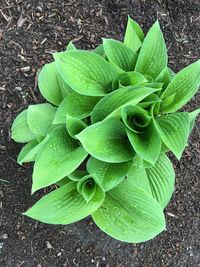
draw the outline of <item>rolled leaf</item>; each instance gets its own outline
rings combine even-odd
[[[86,129],[76,136],[80,141],[84,148],[89,154],[98,159],[102,161],[113,163],[117,163],[124,162],[131,160],[135,154],[127,138],[126,132],[123,123],[115,119],[109,119],[102,122],[97,123],[87,127]]]
[[[129,71],[131,72],[125,72],[119,75],[113,80],[112,85],[112,90],[115,90],[121,87],[133,85],[143,84],[148,82],[148,81],[144,76],[139,73],[134,71]]]
[[[87,152],[83,148],[79,146],[76,140],[72,138],[67,132],[66,127],[61,126],[52,133],[44,147],[41,149],[37,155],[33,173],[33,177],[32,192],[34,192],[39,189],[55,183],[74,171],[81,163],[87,156]]]
[[[148,127],[146,127],[142,133],[137,133],[127,128],[126,131],[130,142],[132,146],[135,151],[141,158],[150,163],[154,165],[157,160],[161,150],[161,141],[158,133],[154,125],[153,121],[151,121]]]
[[[56,185],[60,187],[72,182],[73,181],[68,178],[68,177],[64,177],[64,178],[56,182]]]
[[[144,34],[140,26],[133,20],[128,16],[128,23],[127,23],[125,35],[124,40],[124,44],[130,49],[134,52],[138,51],[138,50],[141,46],[144,39]]]
[[[87,165],[87,169],[88,171],[95,179],[101,186],[105,192],[110,190],[116,186],[124,179],[128,172],[131,166],[129,162],[121,163],[109,163],[98,160],[92,157],[88,160]]]
[[[112,81],[119,72],[114,66],[105,60],[97,54],[92,52],[76,50],[77,51],[70,51],[58,53],[55,53],[54,56],[58,69],[64,81],[69,84],[72,89],[78,93],[83,95],[96,96],[104,96],[107,92],[111,85]]]
[[[143,74],[149,75],[155,79],[164,68],[167,67],[167,51],[165,43],[162,32],[160,28],[159,23],[157,20],[150,29],[147,34],[142,45],[138,58],[136,65],[135,70],[136,71]]]
[[[103,231],[112,237],[121,241],[131,242],[134,243],[143,242],[152,238],[157,235],[165,229],[165,220],[163,212],[161,206],[147,193],[142,189],[136,186],[132,186],[126,179],[116,187],[107,193],[104,201],[101,207],[91,215],[99,228]]]
[[[88,204],[85,200],[82,195],[78,193],[76,187],[76,183],[71,182],[57,189],[50,193],[45,196],[40,200],[31,208],[27,212],[23,213],[27,216],[39,221],[50,224],[69,224],[80,220],[86,217],[92,213],[100,207],[104,199],[104,191],[97,191],[92,200]]]
[[[88,175],[84,177],[77,183],[77,189],[80,194],[82,194],[82,195],[87,203],[91,201],[91,200],[95,194],[98,186],[93,178],[89,175]]]
[[[112,114],[118,112],[120,115],[120,109],[124,106],[128,105],[129,104],[135,105],[137,104],[146,97],[159,89],[154,88],[151,88],[143,86],[127,86],[129,87],[122,88],[115,91],[109,94],[99,101],[97,105],[95,107],[92,113],[91,117],[92,123],[95,123],[100,121],[104,119],[110,115],[112,118]]]
[[[78,134],[83,130],[88,126],[84,123],[84,122],[79,119],[72,117],[68,115],[66,117],[66,127],[68,131],[68,132],[72,138],[77,138],[74,136]]]
[[[175,75],[171,82],[163,93],[162,96],[163,103],[161,106],[161,110],[164,112],[174,112],[176,111],[186,104],[195,94],[199,88],[200,84],[200,60],[199,60],[194,63],[181,70],[178,74]],[[173,100],[172,102],[167,105],[166,106],[165,101],[171,96],[174,95]]]
[[[12,125],[11,130],[11,135],[12,139],[16,141],[17,142],[23,143],[28,142],[34,139],[36,137],[30,129],[27,122],[27,109],[23,111],[15,118],[15,119]]]
[[[88,172],[85,170],[75,170],[75,171],[71,173],[68,175],[69,179],[73,181],[77,181],[81,180],[84,176],[88,175]]]
[[[111,39],[103,39],[103,45],[105,53],[109,61],[121,69],[125,71],[132,71],[134,70],[138,55],[125,46],[124,44],[119,41]]]
[[[190,127],[189,116],[187,112],[176,112],[178,113],[169,114],[161,116],[156,118],[155,122],[155,126],[159,134],[161,139],[163,142],[172,152],[178,159],[180,159],[183,152],[187,143],[189,132]]]

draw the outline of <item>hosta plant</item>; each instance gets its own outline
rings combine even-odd
[[[34,162],[32,193],[42,188],[55,184],[54,190],[38,201],[25,215],[45,223],[54,224],[69,224],[80,220],[90,215],[99,228],[112,237],[122,241],[138,243],[149,240],[167,228],[163,211],[170,199],[174,190],[175,175],[172,164],[166,153],[171,151],[179,160],[187,144],[188,138],[200,109],[190,112],[179,111],[196,93],[200,84],[200,60],[186,67],[176,74],[168,67],[167,51],[163,36],[157,20],[145,36],[141,28],[136,22],[129,18],[123,42],[112,39],[103,39],[103,43],[92,51],[78,50],[71,42],[67,47],[66,51],[53,54],[54,61],[44,66],[39,76],[39,88],[42,95],[49,103],[31,105],[17,116],[12,126],[12,137],[16,142],[27,143],[22,149],[18,157],[18,163]]]

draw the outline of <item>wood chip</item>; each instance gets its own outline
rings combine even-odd
[[[17,25],[18,29],[19,28],[23,27],[24,23],[26,22],[27,18],[23,18],[22,14],[18,20]]]

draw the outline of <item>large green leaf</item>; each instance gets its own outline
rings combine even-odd
[[[90,115],[94,107],[98,102],[101,98],[102,97],[95,97],[81,95],[75,92],[68,96],[63,100],[59,106],[57,111],[53,122],[54,124],[65,123],[66,115],[67,114],[70,116],[82,119]]]
[[[140,51],[136,65],[135,70],[143,74],[146,74],[151,76],[155,79],[161,71],[166,67],[167,67],[167,52],[165,42],[158,21],[156,21],[150,29],[145,38]]]
[[[158,234],[165,229],[165,220],[163,212],[161,206],[147,193],[142,189],[140,187],[134,186],[126,180],[110,191],[106,193],[105,199],[101,207],[91,215],[98,227],[112,237],[119,240],[134,243],[143,242],[150,239],[154,237]]]
[[[163,208],[165,208],[171,198],[173,191],[174,191],[175,175],[172,163],[169,159],[165,154],[161,154],[158,160],[155,165],[151,168],[147,168],[146,171],[148,179],[151,189],[153,197],[155,198],[162,207]]]
[[[125,71],[132,71],[134,70],[138,55],[125,46],[124,44],[119,41],[111,39],[103,39],[103,44],[104,50],[109,61],[110,62],[114,64],[118,67]]]
[[[81,142],[86,151],[94,157],[98,159],[106,162],[115,163],[125,162],[130,160],[134,157],[134,152],[127,138],[125,128],[123,124],[118,120],[112,118],[89,126],[79,134],[75,136],[81,141]]]
[[[39,75],[38,81],[38,85],[41,93],[46,100],[51,103],[55,105],[59,105],[60,103],[67,94],[71,92],[71,90],[69,86],[63,81],[57,69],[56,64],[55,62],[54,62],[44,65]]]
[[[57,108],[56,108],[51,105],[47,103],[43,103],[45,104],[30,105],[28,108],[27,115],[27,120],[30,130],[34,133],[36,137],[39,136],[46,136],[47,133],[53,121]]]
[[[128,174],[127,175],[128,182],[130,183],[132,187],[134,187],[136,186],[142,189],[151,196],[153,196],[150,185],[146,171],[147,170],[143,167],[135,166],[133,164]]]
[[[110,190],[116,186],[124,179],[128,172],[131,166],[129,162],[121,163],[109,163],[101,161],[92,157],[88,160],[87,165],[87,169],[90,174],[94,177],[97,182],[97,183],[101,185],[105,192]]]
[[[189,134],[190,125],[189,120],[189,116],[187,112],[176,112],[178,113],[169,114],[161,116],[156,118],[155,125],[160,137],[163,142],[174,154],[179,160],[187,144],[187,142]]]
[[[67,132],[66,128],[63,126],[61,126],[54,131],[53,131],[47,142],[43,148],[39,152],[37,155],[33,173],[33,178],[32,193],[39,189],[55,183],[69,174],[75,170],[81,163],[85,159],[87,155],[86,151],[78,145],[77,141],[70,136]]]
[[[92,52],[76,50],[77,51],[71,51],[56,53],[54,55],[55,60],[60,73],[64,81],[71,86],[73,90],[79,93],[84,95],[97,96],[102,96],[108,93],[107,91],[111,85],[113,79],[119,72],[114,66],[105,60],[97,54]]]
[[[195,94],[199,88],[200,84],[200,60],[199,60],[194,63],[181,70],[178,74],[177,73],[171,82],[166,89],[162,94],[163,106],[161,104],[161,110],[164,112],[174,112],[176,111],[186,104]],[[165,103],[169,97],[174,95],[173,100],[167,106]]]
[[[138,24],[128,16],[128,21],[125,34],[124,40],[124,44],[130,49],[134,52],[135,52],[141,47],[144,37],[144,35],[142,30]]]
[[[79,119],[72,117],[68,115],[66,117],[66,127],[71,137],[75,138],[75,135],[79,134],[82,130],[84,130],[87,126],[84,122]]]
[[[92,123],[95,123],[100,121],[104,119],[110,115],[111,117],[113,113],[117,111],[120,115],[120,109],[124,106],[128,105],[129,104],[135,105],[137,104],[146,97],[159,89],[154,88],[151,88],[143,86],[130,86],[122,88],[121,88],[109,94],[99,101],[95,107],[91,115]]]
[[[158,159],[155,165],[149,168],[138,167],[132,166],[128,174],[128,180],[139,187],[140,187],[153,196],[161,206],[164,209],[167,205],[171,197],[174,190],[175,176],[173,165],[165,154],[161,154]]]
[[[69,224],[80,220],[86,217],[92,213],[100,207],[102,203],[104,198],[104,194],[102,190],[96,191],[96,193],[92,199],[89,203],[86,202],[82,195],[78,193],[76,187],[76,183],[72,182],[64,185],[45,196],[40,200],[30,209],[24,214],[34,219],[45,223],[52,224]]]
[[[27,109],[23,111],[15,118],[15,119],[12,125],[11,130],[11,135],[12,139],[16,141],[17,142],[23,143],[28,142],[34,139],[35,137],[33,133],[30,129],[27,122]]]

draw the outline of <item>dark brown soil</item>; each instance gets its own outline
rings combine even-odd
[[[77,266],[86,267],[94,266],[119,267],[160,267],[164,266],[175,267],[200,267],[200,207],[199,203],[200,189],[200,119],[192,134],[189,144],[180,162],[174,161],[177,175],[176,188],[174,195],[166,211],[167,230],[152,241],[137,245],[118,242],[101,232],[92,222],[90,218],[66,227],[45,225],[24,217],[21,213],[33,204],[44,192],[30,196],[32,167],[28,165],[21,167],[15,162],[20,146],[10,139],[10,126],[17,113],[26,107],[30,103],[36,103],[42,101],[35,83],[38,71],[44,63],[51,60],[50,52],[64,49],[66,45],[72,38],[79,48],[93,48],[99,43],[102,37],[122,38],[128,13],[141,24],[145,30],[159,17],[169,50],[170,67],[176,71],[200,58],[200,7],[199,0],[103,0],[99,1],[89,0],[52,0],[48,1],[20,0],[0,0],[0,178],[6,179],[11,183],[2,185],[0,189],[0,267],[45,267]],[[185,108],[191,110],[200,106],[200,93]]]

